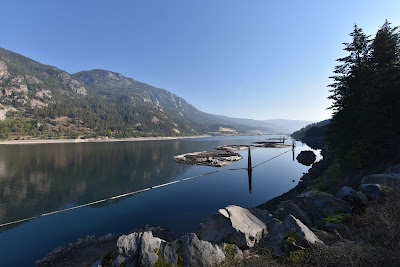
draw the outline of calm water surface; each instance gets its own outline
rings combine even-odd
[[[272,136],[249,136],[245,137],[218,137],[180,140],[97,143],[18,145],[0,145],[0,224],[90,202],[180,179],[216,170],[247,167],[247,150],[239,151],[243,159],[228,166],[220,168],[179,164],[171,158],[179,154],[198,151],[213,150],[216,146],[235,144],[249,145],[253,141],[262,141]],[[62,213],[35,219],[31,221],[0,229],[0,257],[2,265],[29,266],[55,248],[68,242],[75,242],[77,238],[87,234],[102,235],[109,233],[126,233],[135,228],[146,224],[161,225],[177,232],[197,231],[199,223],[211,216],[219,209],[231,204],[247,207],[256,206],[289,190],[295,186],[304,172],[310,168],[293,161],[293,152],[289,152],[254,169],[250,185],[247,170],[221,172],[159,188],[128,197]],[[252,158],[253,166],[288,150],[288,148],[252,148]],[[294,158],[303,150],[311,150],[308,146],[297,143]],[[322,156],[317,152],[319,160]]]

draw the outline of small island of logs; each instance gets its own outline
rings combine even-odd
[[[232,151],[244,150],[248,149],[249,167],[251,170],[251,159],[250,148],[253,147],[276,148],[287,148],[292,147],[293,149],[295,145],[288,145],[284,144],[286,138],[282,137],[283,138],[274,138],[266,139],[270,141],[264,141],[252,142],[252,145],[225,145],[216,147],[216,151],[208,151],[196,152],[178,155],[172,158],[178,163],[182,163],[186,164],[207,166],[220,167],[228,165],[234,162],[243,159],[241,155]]]
[[[211,166],[216,167],[220,167],[228,165],[243,158],[240,154],[227,150],[221,150],[219,151],[206,151],[189,153],[175,156],[173,158],[176,162],[194,165]]]
[[[256,147],[273,148],[287,148],[292,147],[292,145],[288,145],[284,144],[281,142],[264,142],[260,141],[262,142],[251,142],[255,145],[252,146]]]
[[[227,145],[223,146],[220,146],[216,147],[216,150],[220,150],[231,151],[243,150],[248,149],[249,146],[245,145]]]

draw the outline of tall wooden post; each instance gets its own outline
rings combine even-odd
[[[295,149],[296,143],[294,139],[292,139],[292,148],[293,162],[295,159]]]
[[[249,190],[249,194],[252,194],[252,171],[248,171],[248,180]]]
[[[251,155],[251,149],[249,148],[251,148],[249,145],[248,150],[248,167],[247,169],[250,173],[252,170]]]
[[[247,167],[248,172],[248,176],[249,190],[250,195],[252,192],[252,171],[251,154],[251,146],[248,146],[248,169]]]

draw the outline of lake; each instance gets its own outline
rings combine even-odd
[[[255,141],[265,141],[269,136],[216,137],[174,140],[120,142],[11,145],[0,145],[0,224],[86,203],[217,170],[247,167],[247,150],[237,151],[243,156],[242,160],[221,168],[188,165],[176,163],[171,157],[180,154],[199,151],[214,150],[216,146],[229,145],[248,145]],[[293,160],[293,152],[289,152],[255,168],[250,182],[247,170],[225,171],[154,189],[135,195],[86,207],[35,219],[22,223],[0,228],[0,265],[30,266],[55,248],[68,242],[74,242],[83,235],[104,235],[108,233],[127,233],[133,229],[148,224],[166,227],[176,232],[197,231],[200,223],[210,217],[220,209],[231,204],[247,207],[257,206],[289,190],[298,184],[300,177],[310,168]],[[287,148],[251,148],[253,166],[291,149]],[[307,145],[297,142],[294,157],[303,150],[311,150]],[[320,151],[316,151],[317,160],[321,159]],[[291,139],[286,142],[291,145]]]

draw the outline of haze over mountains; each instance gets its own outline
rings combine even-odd
[[[248,126],[249,127],[261,128],[270,129],[272,133],[291,133],[302,128],[303,127],[312,123],[312,121],[300,120],[274,119],[264,120],[257,120],[241,118],[233,118],[225,116],[219,115],[215,115],[218,117],[225,120],[230,122]]]
[[[111,71],[101,70],[82,71],[74,74],[70,74],[55,67],[41,64],[31,59],[4,49],[0,48],[0,139],[39,138],[83,138],[103,136],[114,137],[155,136],[171,136],[234,133],[290,133],[310,123],[306,121],[274,120],[256,121],[258,120],[232,118],[224,116],[210,114],[200,111],[181,98],[165,90],[135,80]],[[231,105],[226,108],[237,108]]]

